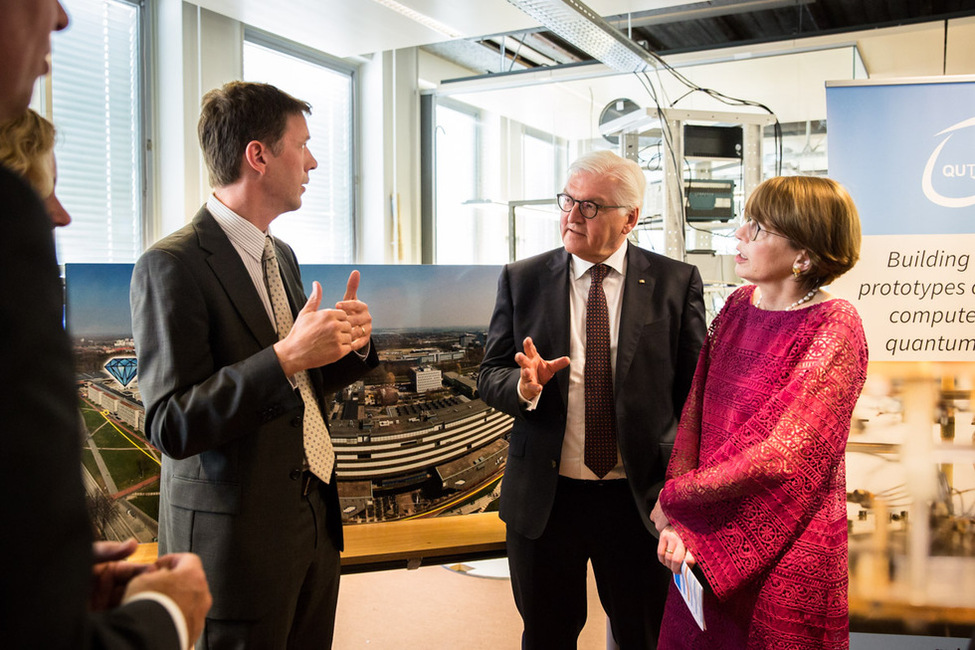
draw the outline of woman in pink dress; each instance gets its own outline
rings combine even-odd
[[[698,567],[706,582],[702,632],[675,587],[670,588],[659,648],[835,649],[848,647],[847,532],[844,452],[854,406],[866,377],[867,349],[860,319],[851,303],[828,294],[821,288],[851,268],[859,257],[860,227],[856,209],[846,189],[828,178],[779,176],[763,182],[746,201],[744,223],[737,229],[736,273],[753,284],[736,289],[711,325],[679,426],[665,484],[651,517],[660,533],[658,558],[676,574],[683,563]]]

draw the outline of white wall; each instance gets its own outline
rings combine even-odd
[[[155,48],[153,55],[156,72],[152,80],[153,148],[154,181],[153,186],[153,219],[147,230],[148,244],[177,229],[190,220],[210,194],[209,180],[199,147],[196,128],[203,93],[242,76],[242,27],[240,23],[190,4],[174,1],[153,4],[157,33],[153,41]]]
[[[375,53],[359,69],[361,108],[360,112],[361,160],[359,179],[360,210],[359,215],[358,260],[363,263],[420,263],[420,191],[418,49],[414,48]]]

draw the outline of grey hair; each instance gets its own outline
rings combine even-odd
[[[583,173],[601,176],[605,175],[617,179],[618,183],[613,200],[618,204],[631,208],[642,207],[646,185],[646,180],[642,170],[636,162],[622,157],[608,150],[600,150],[587,153],[575,160],[568,168],[568,174],[570,178],[576,174]]]

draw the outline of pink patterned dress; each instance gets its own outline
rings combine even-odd
[[[846,493],[844,454],[853,408],[865,380],[868,352],[860,318],[851,304],[839,298],[794,311],[762,311],[751,304],[754,285],[736,290],[711,326],[684,410],[660,501],[662,509],[697,560],[714,592],[705,594],[704,615],[707,631],[700,631],[673,585],[666,606],[659,647],[699,649],[840,649],[849,645]]]

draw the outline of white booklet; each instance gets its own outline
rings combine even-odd
[[[694,619],[702,631],[706,629],[703,610],[703,588],[700,582],[693,574],[690,567],[684,562],[681,567],[681,572],[674,575],[674,580],[677,587],[689,609]]]

